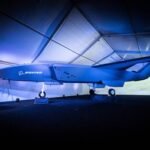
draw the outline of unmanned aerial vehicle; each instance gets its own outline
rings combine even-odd
[[[148,57],[136,58],[137,59],[128,60],[112,63],[100,65],[92,66],[83,65],[69,64],[58,63],[50,64],[32,64],[13,66],[1,69],[0,70],[0,76],[3,80],[16,81],[28,81],[37,82],[52,83],[52,82],[61,84],[66,83],[86,83],[93,86],[91,87],[89,91],[90,94],[93,95],[95,94],[95,89],[98,88],[104,88],[106,85],[112,87],[119,87],[123,87],[125,82],[132,81],[144,80],[150,76],[150,56]],[[146,63],[143,68],[137,71],[129,71],[128,68],[142,63]],[[110,96],[115,96],[115,91],[113,88],[109,88],[108,92]],[[46,97],[46,92],[44,91],[40,91],[39,94],[40,97]]]

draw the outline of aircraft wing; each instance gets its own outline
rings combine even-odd
[[[124,70],[128,68],[137,64],[142,63],[150,62],[150,56],[146,57],[144,57],[133,59],[123,61],[117,62],[106,64],[98,65],[92,67],[98,68],[105,69],[111,69]]]

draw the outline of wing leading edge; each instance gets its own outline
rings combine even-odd
[[[117,62],[107,64],[92,66],[96,68],[107,69],[111,69],[124,70],[130,67],[139,63],[141,63],[150,62],[150,56],[147,57],[137,58],[136,59],[128,60]]]

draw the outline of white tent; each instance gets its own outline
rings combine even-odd
[[[90,1],[81,0],[83,1],[57,0],[53,1],[47,0],[1,0],[0,3],[0,68],[20,64],[29,64],[33,63],[54,62],[60,61],[65,63],[93,65],[102,64],[119,61],[146,56],[148,55],[142,52],[147,52],[150,50],[150,46],[149,42],[150,38],[148,25],[150,25],[148,21],[146,23],[142,22],[141,17],[148,17],[139,10],[143,8],[137,4],[135,8],[134,5],[129,6],[130,11],[126,11],[125,4],[119,1],[113,5],[113,3],[108,5],[109,0],[101,1],[96,0]],[[38,92],[42,87],[42,83],[22,82],[9,81],[11,82],[0,80],[0,90],[1,100],[5,101],[8,100],[15,100],[18,96],[22,99],[30,99],[36,97]],[[85,84],[66,84],[62,85],[46,85],[47,97],[56,97],[65,95],[67,96],[81,94],[88,94],[88,86]],[[144,64],[140,64],[130,69],[138,69],[139,66],[141,69]]]

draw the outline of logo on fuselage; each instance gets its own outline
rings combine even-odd
[[[40,75],[44,73],[40,71],[19,71],[18,74],[19,76],[28,75]]]

